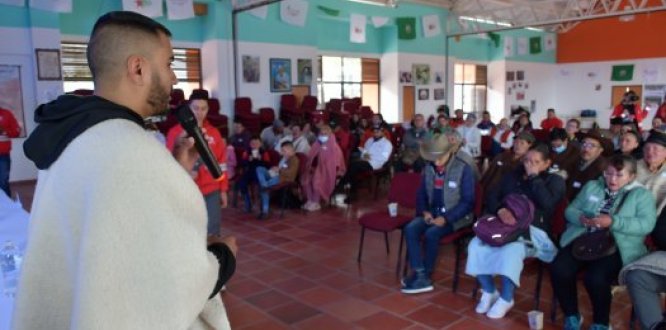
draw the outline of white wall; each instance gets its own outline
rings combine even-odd
[[[508,116],[505,106],[506,88],[505,71],[506,73],[506,61],[502,60],[500,61],[495,61],[488,63],[487,70],[488,77],[487,92],[487,109],[491,115],[491,120],[498,122],[503,118]]]
[[[666,58],[656,58],[654,59],[643,59],[619,61],[559,64],[552,74],[552,78],[555,82],[555,92],[557,96],[556,108],[560,109],[564,117],[578,116],[581,109],[593,109],[597,111],[597,122],[603,128],[607,128],[609,124],[609,118],[612,110],[611,99],[612,86],[625,85],[666,84]],[[611,81],[612,65],[634,64],[633,81]],[[653,81],[644,81],[643,71],[647,68],[655,68],[658,72],[657,79]],[[644,122],[642,127],[651,128],[650,120],[654,115],[654,109]],[[600,85],[600,90],[595,90],[596,85]]]
[[[220,113],[228,116],[230,123],[233,119],[233,101],[235,97],[234,93],[233,72],[232,44],[230,41],[218,40],[210,40],[203,43],[201,47],[202,61],[202,69],[203,87],[210,91],[211,95],[219,100],[220,104]]]
[[[310,87],[310,95],[317,95],[316,75],[318,71],[317,64],[317,51],[316,47],[265,43],[243,42],[238,42],[238,61],[237,66],[239,81],[239,89],[238,93],[239,97],[251,97],[253,104],[253,109],[256,113],[260,107],[272,107],[276,112],[276,117],[279,112],[279,104],[281,95],[286,93],[274,93],[270,92],[270,75],[269,60],[272,58],[282,58],[291,59],[291,71],[292,85],[297,85],[297,59],[311,59],[313,66],[313,74],[312,83]],[[260,56],[260,81],[257,83],[247,83],[243,81],[242,70],[242,55]],[[233,56],[231,50],[228,56]]]
[[[519,62],[507,61],[505,71],[524,71],[524,81],[505,82],[505,93],[510,86],[513,89],[511,95],[505,95],[505,116],[508,116],[512,105],[519,105],[529,110],[531,106],[531,102],[534,101],[536,106],[531,116],[531,120],[535,128],[539,127],[541,121],[546,118],[547,108],[554,108],[560,117],[564,117],[565,113],[561,111],[562,107],[557,102],[559,98],[556,93],[554,75],[557,65],[549,63],[523,62]],[[518,100],[519,93],[524,93],[524,100]],[[527,89],[524,85],[527,84]]]
[[[402,52],[397,54],[398,60],[398,72],[393,73],[397,75],[404,71],[412,72],[413,64],[426,64],[430,66],[430,84],[426,85],[414,85],[415,89],[415,114],[424,114],[427,118],[430,114],[435,114],[437,107],[448,102],[445,95],[445,100],[434,100],[434,88],[445,88],[445,69],[446,61],[444,56],[418,54],[406,53]],[[397,118],[396,122],[403,117],[402,108],[402,86],[407,85],[401,83],[399,89],[399,99],[397,100],[398,110]],[[427,100],[419,100],[419,89],[429,89],[429,96]],[[440,72],[442,76],[442,83],[435,83],[435,72]],[[406,122],[412,118],[404,118]],[[381,79],[385,79],[384,75]],[[413,75],[412,79],[416,78]]]
[[[402,116],[402,86],[399,82],[399,78],[398,53],[386,53],[381,57],[380,68],[380,76],[381,80],[380,93],[380,102],[381,112],[385,120],[392,123],[398,122]]]

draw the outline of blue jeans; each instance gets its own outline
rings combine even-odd
[[[280,179],[279,176],[270,176],[268,169],[261,167],[257,167],[256,171],[258,183],[261,189],[261,193],[260,193],[262,205],[262,213],[268,213],[269,208],[269,204],[270,192],[266,189],[279,184]]]
[[[433,272],[439,248],[439,241],[445,235],[453,232],[453,228],[451,224],[447,224],[442,227],[426,224],[425,220],[421,217],[417,217],[405,226],[404,230],[410,267],[415,271],[425,271],[428,275]],[[422,235],[423,237],[425,255],[422,254],[421,243]]]
[[[11,164],[10,155],[0,155],[0,187],[11,199],[11,194],[9,184],[9,177]]]
[[[505,276],[499,275],[502,283],[502,287],[500,293],[503,300],[508,302],[513,301],[514,293],[516,286],[509,278]],[[489,293],[494,293],[496,290],[492,275],[477,275],[477,279],[483,291]]]

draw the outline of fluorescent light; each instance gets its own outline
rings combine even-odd
[[[472,21],[480,23],[491,24],[508,27],[512,26],[512,24],[507,22],[497,22],[492,20],[465,16],[460,16],[460,20]]]
[[[398,0],[347,0],[353,2],[354,2],[371,5],[382,6],[395,8],[397,5]]]
[[[535,31],[539,32],[543,32],[544,30],[542,28],[526,27],[527,30]]]

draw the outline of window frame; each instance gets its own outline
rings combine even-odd
[[[454,108],[465,110],[466,106],[465,99],[465,90],[470,89],[473,93],[472,98],[473,100],[471,106],[470,104],[471,111],[465,111],[466,113],[475,112],[479,113],[487,110],[488,98],[488,66],[484,64],[468,62],[455,62],[453,67],[454,71],[453,92],[453,102]],[[474,66],[474,83],[465,82],[465,68],[469,66]],[[481,87],[484,93],[483,102],[483,107],[479,106],[476,101],[477,89]],[[463,71],[460,75],[462,78],[462,82],[457,81],[456,68],[457,65],[462,65]],[[479,75],[480,67],[486,75],[481,80]],[[459,96],[461,98],[459,107],[457,106],[458,102],[455,102]],[[458,95],[458,86],[460,86],[461,95]]]

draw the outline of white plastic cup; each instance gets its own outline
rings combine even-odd
[[[529,326],[531,330],[539,330],[543,329],[543,321],[544,313],[538,310],[535,310],[528,312],[528,320]]]
[[[396,217],[398,214],[398,204],[396,203],[389,203],[388,206],[389,215],[392,217]]]

